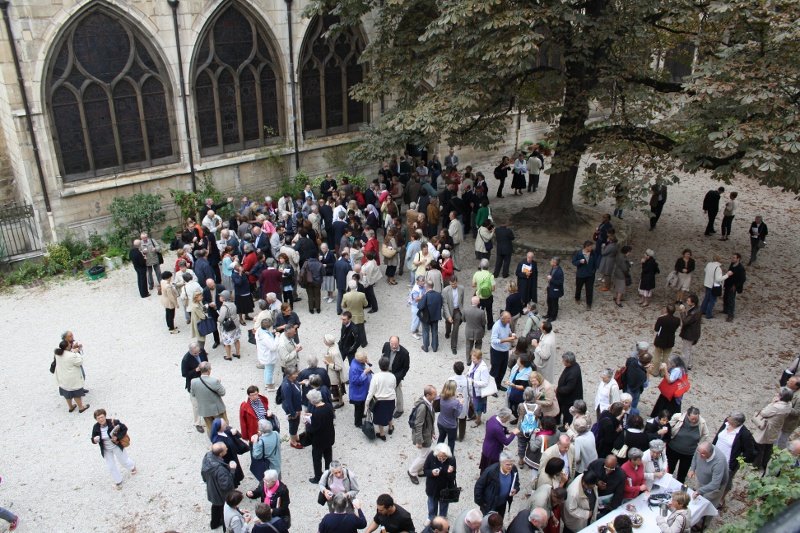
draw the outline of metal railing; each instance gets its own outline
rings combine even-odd
[[[38,230],[33,205],[16,205],[0,206],[0,261],[11,261],[26,255],[35,254],[41,251],[42,245]]]

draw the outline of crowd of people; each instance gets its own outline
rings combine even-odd
[[[397,424],[408,424],[412,434],[407,469],[408,481],[417,486],[423,476],[427,501],[423,531],[573,533],[652,488],[666,473],[695,486],[693,493],[721,508],[742,457],[767,475],[774,444],[800,457],[800,441],[790,439],[800,420],[798,364],[787,370],[774,399],[749,420],[740,412],[731,413],[716,433],[686,397],[703,321],[713,318],[720,295],[729,321],[734,319],[736,296],[747,282],[741,255],[735,252],[726,268],[718,256],[703,267],[703,300],[693,291],[696,263],[691,250],[684,250],[666,279],[675,296],[662,306],[647,340],[631,340],[632,353],[603,371],[591,405],[586,403],[581,366],[574,351],[557,349],[559,299],[572,292],[576,303],[591,310],[596,292],[609,292],[620,308],[638,272],[639,307],[650,307],[661,271],[654,250],[643,250],[638,266],[631,261],[632,247],[619,244],[611,215],[605,215],[593,234],[569,260],[575,268],[574,291],[568,291],[561,257],[548,258],[546,266],[529,250],[513,266],[514,233],[505,221],[491,215],[489,187],[482,173],[461,165],[452,149],[443,161],[417,162],[406,154],[382,164],[377,178],[364,189],[326,175],[317,191],[308,186],[294,198],[207,202],[196,218],[188,219],[177,243],[173,270],[164,265],[169,246],[142,234],[130,251],[142,299],[156,289],[165,310],[166,332],[176,334],[182,317],[192,338],[180,364],[196,428],[211,442],[200,469],[211,507],[210,527],[234,531],[288,531],[291,526],[290,492],[281,475],[283,467],[299,468],[297,460],[282,456],[282,432],[293,449],[311,448],[311,483],[319,487],[318,500],[330,510],[317,528],[321,532],[415,531],[414,510],[402,509],[388,492],[378,496],[373,519],[364,517],[357,474],[335,459],[336,433],[351,434],[336,413],[352,404],[354,426],[376,445],[392,437]],[[240,358],[245,345],[253,343],[262,382],[249,386],[239,409],[239,429],[228,420],[225,386],[212,372],[210,353],[222,345],[224,353],[213,365]],[[53,369],[69,411],[86,411],[82,347],[68,331],[56,351]],[[98,408],[91,438],[98,445],[117,489],[124,483],[117,464],[135,474],[135,464],[125,451],[127,427]],[[403,391],[413,351],[440,352],[440,321],[453,356],[452,374],[442,385],[429,384],[419,391]],[[410,312],[409,330],[379,334],[380,352],[368,343],[368,316],[377,312],[403,315],[376,298],[376,284],[399,285],[408,281],[405,303]],[[503,159],[494,171],[499,199],[509,172],[515,195],[536,192],[545,161],[537,146],[531,153]],[[341,322],[339,336],[327,334],[311,349],[300,343],[304,296],[309,314],[335,312]],[[674,492],[669,515],[658,518],[662,532],[687,532],[693,527],[687,491]],[[468,429],[483,433],[479,477],[474,483],[457,475],[467,453],[460,445]],[[766,240],[767,227],[758,216],[750,227],[752,265]],[[448,506],[471,484],[474,506],[448,518]],[[640,395],[650,385],[661,392],[648,416],[640,411]],[[529,505],[508,521],[505,516],[515,496],[529,496]],[[723,220],[723,239],[730,235],[736,196],[733,192]],[[472,235],[476,264],[472,277],[464,244]],[[713,233],[714,199],[707,196],[702,208],[710,214],[707,235]],[[233,216],[224,222],[217,213],[226,205],[236,203]],[[240,490],[247,467],[258,485]],[[489,398],[502,399],[503,408],[488,414]],[[240,508],[245,497],[258,502],[253,513]],[[627,527],[623,516],[614,521],[619,533]],[[494,300],[503,289],[508,295],[503,303]]]

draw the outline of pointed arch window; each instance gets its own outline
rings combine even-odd
[[[152,46],[152,40],[142,35],[124,16],[99,5],[83,13],[71,22],[56,45],[46,74],[47,106],[63,181],[71,181],[174,162],[177,158],[170,84],[164,64]]]
[[[207,155],[258,147],[280,141],[284,134],[282,96],[282,76],[276,55],[265,27],[237,2],[230,2],[209,21],[201,38],[199,49],[194,61],[193,83],[201,153]]]
[[[357,130],[368,120],[368,110],[366,104],[352,99],[349,94],[351,88],[362,81],[365,73],[364,68],[358,61],[365,46],[364,40],[358,32],[350,28],[329,39],[325,34],[329,28],[339,20],[336,16],[316,16],[311,22],[301,51],[300,68],[300,77],[303,133],[308,136],[320,136]]]

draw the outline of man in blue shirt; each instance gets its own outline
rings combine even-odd
[[[508,365],[509,353],[511,347],[511,343],[515,340],[516,336],[511,330],[510,324],[511,320],[511,316],[509,312],[504,311],[492,327],[491,334],[490,348],[491,360],[491,369],[490,374],[495,380],[498,390],[505,392],[506,388],[501,386],[501,383]]]

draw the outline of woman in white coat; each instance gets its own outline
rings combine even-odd
[[[73,351],[69,350],[69,342],[63,339],[55,351],[55,375],[59,388],[59,393],[65,400],[68,406],[69,412],[73,412],[77,407],[80,413],[90,408],[89,404],[83,405],[82,398],[87,392],[84,388],[84,375],[82,371],[82,367],[83,357],[79,351]]]
[[[475,413],[475,422],[473,427],[477,427],[482,424],[481,415],[487,411],[487,399],[483,389],[490,385],[491,380],[493,385],[494,383],[489,373],[489,368],[483,360],[483,356],[481,350],[477,349],[473,349],[471,353],[471,358],[472,362],[467,370],[467,374],[471,401],[472,401]]]
[[[331,334],[324,334],[323,341],[326,347],[326,353],[324,357],[324,362],[331,385],[331,394],[334,408],[338,409],[344,406],[342,399],[345,392],[345,385],[349,379],[349,365],[343,358],[337,345],[335,336]]]
[[[619,387],[615,379],[613,379],[614,372],[611,368],[606,368],[601,372],[600,381],[595,396],[595,409],[598,416],[609,408],[611,404],[621,401]]]
[[[265,388],[269,391],[275,391],[274,378],[274,372],[275,366],[278,362],[277,343],[272,327],[273,324],[272,319],[267,317],[261,320],[260,327],[256,329],[255,335],[257,352],[258,363],[264,366],[264,376]]]
[[[665,451],[666,447],[665,442],[659,439],[654,439],[649,442],[649,452],[645,453],[642,459],[645,471],[645,480],[648,490],[652,490],[653,485],[657,483],[668,471],[668,464]]]

